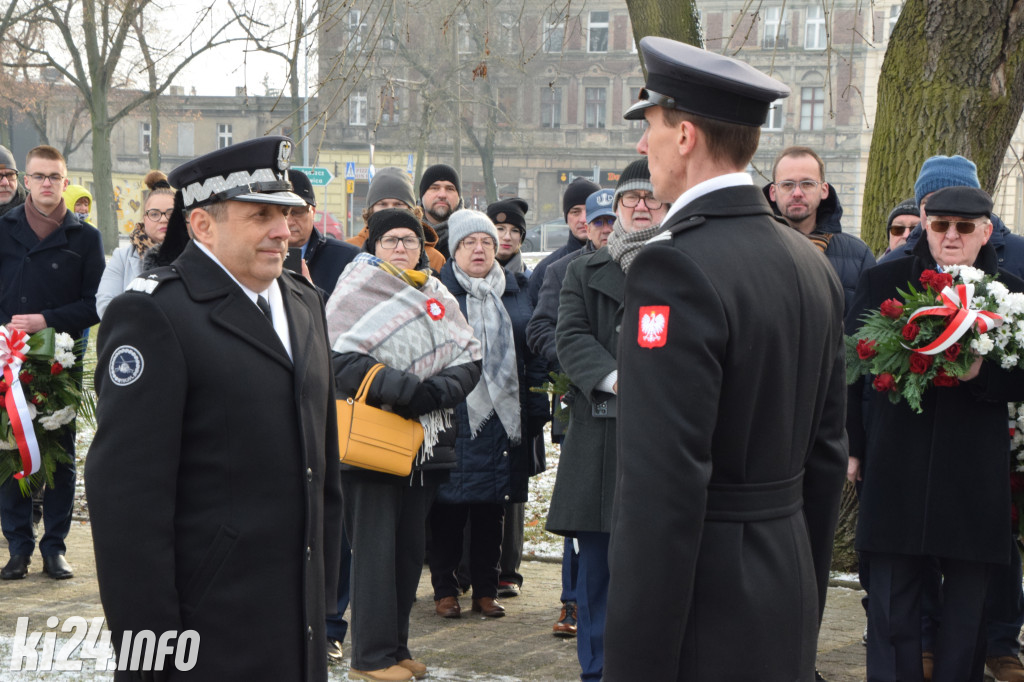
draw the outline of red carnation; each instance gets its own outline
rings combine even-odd
[[[22,371],[19,375],[20,382],[24,384],[28,384],[32,382],[34,378],[32,375],[25,371]]]
[[[876,340],[860,339],[857,342],[856,349],[858,358],[862,360],[867,360],[877,355],[877,351],[875,350]]]
[[[931,286],[935,276],[939,273],[933,269],[925,269],[921,274],[919,279],[921,284],[926,287]]]
[[[64,370],[61,364],[55,362],[51,367],[51,372],[50,370],[51,375],[55,376],[60,374]]]
[[[917,336],[920,330],[919,324],[909,323],[903,327],[902,332],[903,339],[909,342],[914,340]]]
[[[940,292],[947,287],[951,287],[953,284],[953,277],[947,273],[937,273],[932,281],[933,288],[938,292]]]
[[[34,405],[39,405],[42,400],[42,396],[35,394],[33,394],[30,398],[30,402]]]
[[[950,362],[955,362],[958,358],[962,351],[962,347],[960,343],[955,343],[946,349],[943,353],[944,358]]]
[[[892,374],[888,373],[883,373],[875,377],[872,385],[876,391],[882,392],[895,390],[896,387],[895,380]]]
[[[948,375],[941,367],[933,380],[933,384],[938,387],[952,387],[956,386],[960,383],[958,378]]]
[[[915,374],[925,374],[931,367],[933,363],[933,359],[932,356],[916,352],[911,354],[909,361],[909,367],[911,372]]]
[[[903,309],[903,303],[895,299],[888,299],[880,305],[880,311],[883,316],[892,319],[897,319],[902,315]]]

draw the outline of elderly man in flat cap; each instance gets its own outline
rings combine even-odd
[[[97,369],[98,429],[85,467],[101,600],[119,659],[128,668],[137,667],[141,631],[150,631],[174,654],[164,657],[163,679],[230,680],[327,680],[325,617],[335,609],[341,532],[340,477],[333,382],[324,311],[318,292],[307,280],[282,268],[289,241],[288,213],[305,205],[288,180],[291,140],[283,137],[265,137],[226,147],[179,166],[168,177],[178,191],[173,222],[188,219],[194,238],[171,265],[144,273],[108,306],[99,336]],[[139,679],[140,672],[119,668],[115,679]]]
[[[666,39],[646,37],[639,43],[649,72],[645,90],[625,117],[648,123],[637,149],[647,156],[655,198],[672,203],[660,233],[638,251],[627,273],[618,356],[618,464],[609,553],[610,581],[606,625],[605,680],[813,680],[817,636],[846,461],[842,288],[826,259],[803,235],[776,221],[766,200],[744,169],[754,154],[770,102],[788,95],[790,89],[739,61]]]

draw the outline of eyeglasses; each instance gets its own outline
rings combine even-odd
[[[6,180],[10,184],[15,184],[17,180],[18,172],[14,170],[8,171],[0,171],[0,181]]]
[[[53,185],[59,184],[65,177],[59,174],[46,175],[37,173],[26,175],[33,180],[41,184],[48,180]]]
[[[650,194],[642,195],[630,192],[620,195],[620,201],[623,206],[630,208],[637,207],[642,200],[649,210],[659,210],[665,203],[656,199]]]
[[[802,192],[807,193],[814,191],[822,182],[809,180],[793,181],[789,180],[773,183],[778,190],[786,194],[792,193],[798,185]]]
[[[483,238],[465,238],[460,242],[460,246],[464,246],[470,250],[475,250],[478,246],[482,246],[485,250],[497,248],[494,240],[488,237]]]
[[[172,208],[165,211],[160,211],[156,209],[150,209],[145,212],[145,216],[155,222],[159,222],[161,218],[169,221],[173,213],[174,209]]]
[[[933,218],[928,218],[928,225],[931,230],[937,233],[946,233],[950,226],[954,226],[957,232],[962,235],[970,234],[974,232],[978,224],[973,221],[956,221]]]
[[[521,239],[522,235],[518,228],[510,225],[503,225],[495,225],[496,229],[499,235],[513,237],[517,237]]]
[[[911,231],[919,225],[918,223],[911,226],[899,225],[895,224],[889,227],[889,231],[892,236],[898,237],[903,235],[905,231],[909,230]]]
[[[396,249],[400,241],[407,251],[419,247],[420,241],[418,237],[410,235],[402,238],[391,236],[385,236],[380,238],[378,244],[386,250],[391,250]]]

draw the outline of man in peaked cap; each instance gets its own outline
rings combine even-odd
[[[609,551],[610,582],[605,633],[605,679],[813,681],[817,638],[846,463],[842,288],[827,261],[805,237],[774,219],[767,201],[744,170],[754,154],[770,103],[789,94],[789,88],[739,61],[664,38],[646,37],[639,43],[649,72],[646,87],[625,117],[648,122],[636,149],[647,156],[655,198],[672,203],[660,232],[638,251],[627,272],[618,357],[618,462]],[[736,642],[744,642],[744,656],[736,656]]]
[[[316,289],[304,278],[282,269],[289,238],[288,213],[305,205],[287,178],[292,141],[283,137],[263,137],[218,150],[174,168],[168,179],[178,189],[194,238],[171,265],[145,273],[109,304],[99,336],[96,378],[98,428],[87,463],[87,485],[101,599],[120,660],[137,656],[141,643],[123,639],[128,632],[151,631],[177,655],[163,660],[168,679],[178,679],[174,660],[186,660],[184,632],[195,632],[191,677],[202,680],[251,679],[327,680],[325,617],[335,609],[341,530],[340,481],[332,372],[322,303]],[[138,679],[138,671],[119,670],[115,679]],[[124,419],[141,410],[146,420]]]

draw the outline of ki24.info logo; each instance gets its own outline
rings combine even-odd
[[[110,632],[103,627],[104,617],[95,617],[90,620],[76,616],[65,619],[62,623],[55,615],[46,619],[46,630],[29,631],[29,617],[18,617],[9,660],[0,660],[0,673],[6,668],[11,671],[82,671],[84,662],[91,661],[95,671],[158,671],[174,669],[181,671],[191,670],[196,664],[199,652],[200,636],[195,630],[187,630],[180,633],[174,630],[158,633],[149,630],[124,632],[118,648],[122,656],[116,657],[110,639]],[[58,647],[58,633],[62,633]]]

